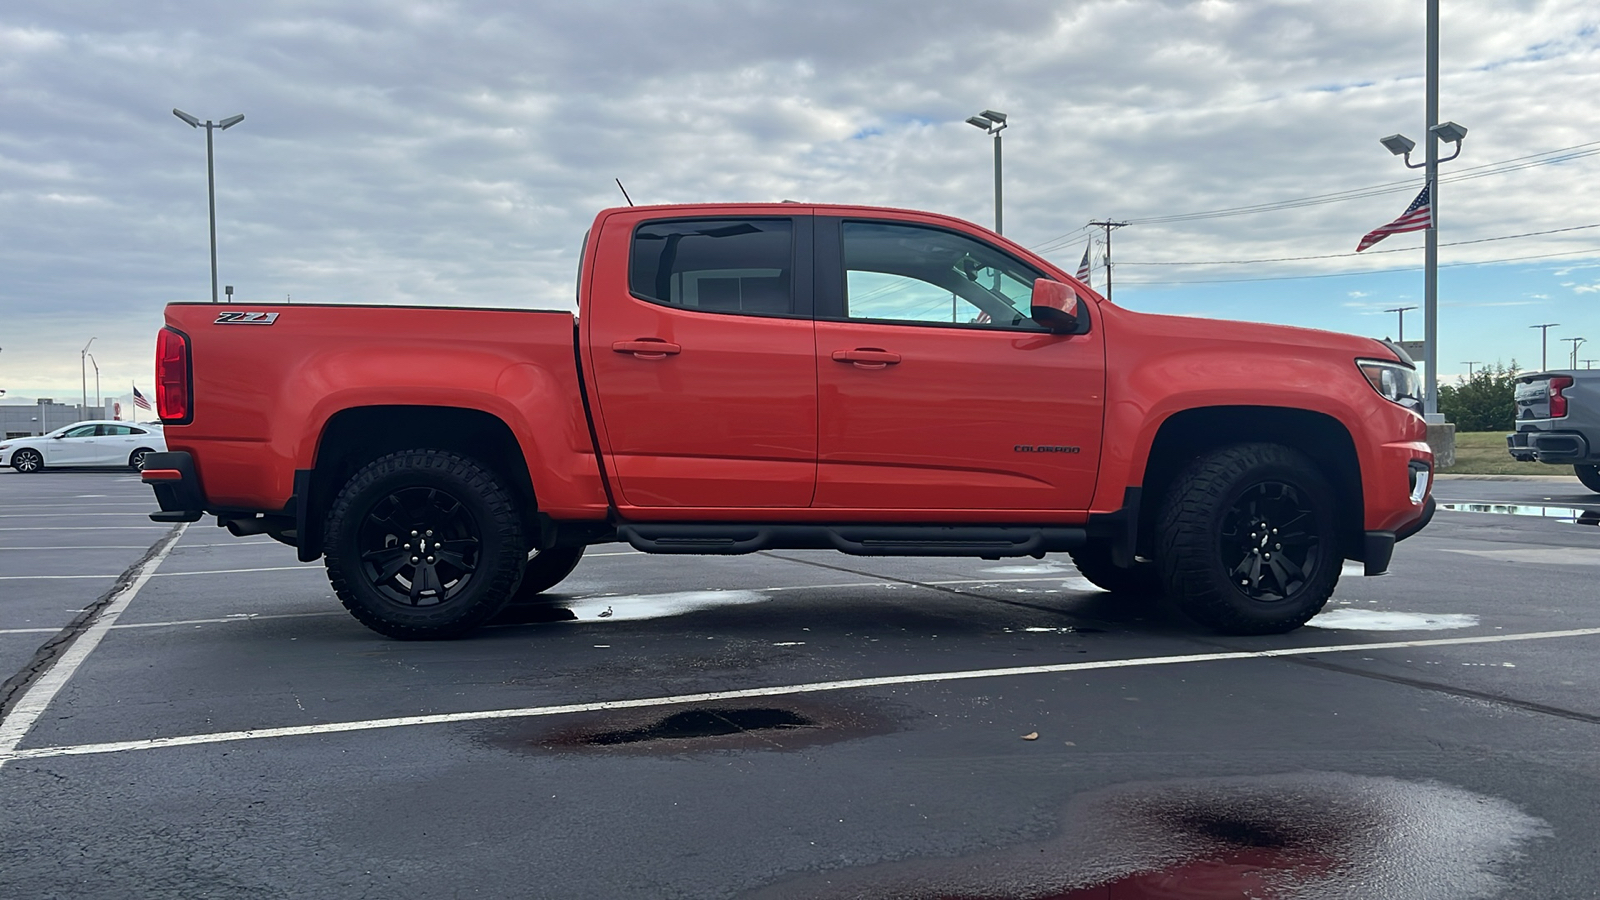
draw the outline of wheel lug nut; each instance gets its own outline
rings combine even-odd
[[[414,530],[410,531],[410,536],[415,537],[419,536],[418,535],[418,531]]]
[[[425,535],[430,537],[435,533],[431,530],[427,530]]]
[[[410,558],[411,563],[415,564],[419,562],[419,558],[414,556]]]

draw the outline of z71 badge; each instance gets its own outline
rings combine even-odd
[[[280,314],[276,312],[221,312],[215,320],[213,324],[239,324],[272,325]]]

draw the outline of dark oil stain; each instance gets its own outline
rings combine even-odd
[[[482,740],[489,745],[524,753],[643,753],[675,756],[693,752],[740,750],[791,750],[890,733],[900,728],[895,719],[873,708],[803,699],[784,708],[749,707],[726,704],[699,705],[663,714],[659,709],[625,710],[563,718],[561,724],[533,719],[485,732]]]

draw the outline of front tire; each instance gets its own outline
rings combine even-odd
[[[337,596],[355,618],[379,633],[399,640],[458,638],[488,621],[507,603],[521,578],[527,549],[521,522],[510,493],[488,468],[474,460],[439,450],[410,450],[384,456],[357,471],[341,489],[329,512],[325,530],[326,569]]]
[[[1343,557],[1338,548],[1337,507],[1332,490],[1316,466],[1301,453],[1277,444],[1249,443],[1219,449],[1197,459],[1176,480],[1167,494],[1158,523],[1159,564],[1169,591],[1187,616],[1222,633],[1245,635],[1284,633],[1299,627],[1319,613],[1330,598],[1341,571]]]
[[[1600,494],[1600,466],[1590,465],[1574,465],[1574,470],[1581,483],[1587,488]]]
[[[11,465],[15,470],[21,473],[35,473],[44,469],[42,456],[35,450],[24,448],[16,451],[12,456]]]
[[[527,561],[519,587],[512,599],[512,603],[537,603],[543,601],[542,593],[563,581],[575,569],[587,548],[579,546],[554,548],[542,551]]]

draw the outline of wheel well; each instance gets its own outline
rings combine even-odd
[[[1353,440],[1344,425],[1331,416],[1306,410],[1270,407],[1212,407],[1181,411],[1164,421],[1155,437],[1143,480],[1138,522],[1137,553],[1151,557],[1155,545],[1154,526],[1169,486],[1185,466],[1206,452],[1224,446],[1247,442],[1275,443],[1292,448],[1308,456],[1327,477],[1337,496],[1346,501],[1340,505],[1340,530],[1346,555],[1361,553],[1364,513],[1361,474]]]
[[[360,467],[388,453],[411,449],[437,449],[459,453],[482,462],[500,476],[517,501],[527,534],[538,534],[537,504],[525,456],[509,427],[500,418],[480,410],[424,406],[377,406],[346,409],[330,418],[320,438],[307,496],[296,500],[307,505],[305,519],[307,534],[298,536],[301,560],[315,559],[321,552],[323,518],[340,488]]]

